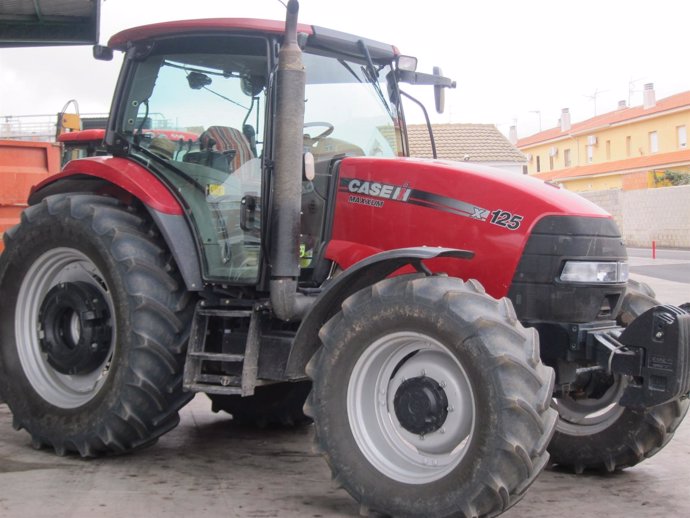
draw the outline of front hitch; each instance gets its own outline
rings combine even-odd
[[[690,392],[690,314],[678,307],[667,305],[661,305],[650,309],[631,322],[617,338],[609,333],[595,334],[600,362],[605,363],[608,371],[614,374],[630,376],[630,380],[619,402],[623,406],[635,409],[642,409],[666,403]]]

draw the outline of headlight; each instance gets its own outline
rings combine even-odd
[[[593,283],[614,283],[627,282],[629,273],[628,263],[623,261],[615,262],[596,262],[574,261],[567,261],[560,276],[560,280],[564,282]]]

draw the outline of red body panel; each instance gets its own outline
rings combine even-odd
[[[578,216],[611,217],[602,209],[575,194],[532,178],[478,165],[408,158],[402,159],[348,158],[341,164],[332,238],[326,256],[346,268],[377,251],[422,245],[447,247],[470,250],[476,254],[473,260],[463,261],[446,259],[433,261],[429,266],[436,271],[444,271],[455,277],[479,279],[491,295],[498,298],[507,295],[516,268],[532,227],[541,217],[560,214]]]
[[[201,31],[218,30],[238,30],[245,31],[282,34],[285,30],[285,22],[272,20],[237,18],[222,18],[218,19],[203,19],[165,22],[127,29],[118,33],[111,37],[108,43],[109,47],[118,50],[126,50],[127,43],[131,41],[140,41],[160,36],[170,36]],[[311,25],[298,24],[298,32],[310,35],[314,33]]]
[[[93,142],[98,143],[102,142],[105,136],[105,129],[90,129],[64,133],[58,136],[57,141],[63,143],[72,143],[76,144]],[[185,131],[158,129],[144,129],[141,133],[155,137],[163,137],[175,141],[183,140],[188,141],[196,141],[200,135],[196,133]]]
[[[86,175],[104,179],[118,186],[131,194],[156,211],[172,215],[183,215],[183,210],[179,203],[164,184],[145,168],[127,159],[111,157],[92,157],[71,161],[67,164],[61,173],[48,178],[32,188],[32,194],[54,182],[77,175]]]
[[[57,141],[63,143],[82,143],[95,141],[96,142],[101,142],[105,135],[105,129],[91,129],[87,130],[83,130],[63,133],[57,137]]]

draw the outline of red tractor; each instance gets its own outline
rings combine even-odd
[[[250,19],[199,20],[157,24],[121,31],[95,53],[107,59],[115,49],[126,53],[103,143],[111,155],[74,160],[33,190],[20,224],[6,233],[0,264],[0,393],[14,414],[14,427],[27,429],[35,446],[88,457],[129,451],[150,444],[178,424],[178,411],[198,392],[209,394],[215,410],[226,410],[238,420],[283,423],[313,419],[316,442],[338,482],[365,508],[397,516],[495,516],[516,503],[549,460],[578,472],[588,469],[612,471],[634,465],[665,446],[687,411],[690,386],[690,316],[676,307],[658,305],[649,289],[627,280],[627,255],[612,217],[578,196],[548,184],[470,164],[408,158],[402,83],[432,85],[439,94],[453,83],[439,74],[415,73],[415,61],[390,45],[297,22],[297,2],[290,0],[286,24]],[[176,133],[199,138],[169,138]]]

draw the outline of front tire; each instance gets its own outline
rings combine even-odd
[[[178,410],[192,397],[182,391],[182,366],[193,307],[164,243],[144,211],[124,206],[114,199],[90,195],[73,194],[51,196],[23,212],[21,224],[5,234],[6,249],[0,259],[0,284],[3,296],[0,302],[0,392],[13,413],[15,428],[28,430],[36,447],[51,446],[56,453],[77,452],[83,456],[123,452],[152,443],[179,422]]]
[[[586,470],[612,472],[633,466],[657,453],[669,442],[688,411],[690,400],[683,398],[643,410],[633,410],[617,404],[628,381],[621,375],[599,382],[603,385],[597,392],[600,397],[583,399],[566,396],[553,400],[553,406],[560,412],[555,434],[549,447],[553,463],[579,474]],[[648,285],[630,280],[617,320],[619,325],[626,326],[645,311],[659,304],[652,289]]]
[[[307,372],[313,380],[313,388],[304,411],[314,418],[316,443],[332,469],[334,479],[366,508],[396,516],[493,516],[516,504],[549,459],[546,450],[557,416],[549,407],[554,372],[539,360],[537,334],[520,326],[508,299],[496,300],[486,295],[478,283],[443,277],[401,276],[378,283],[347,298],[339,312],[319,332],[323,345],[308,365]]]

